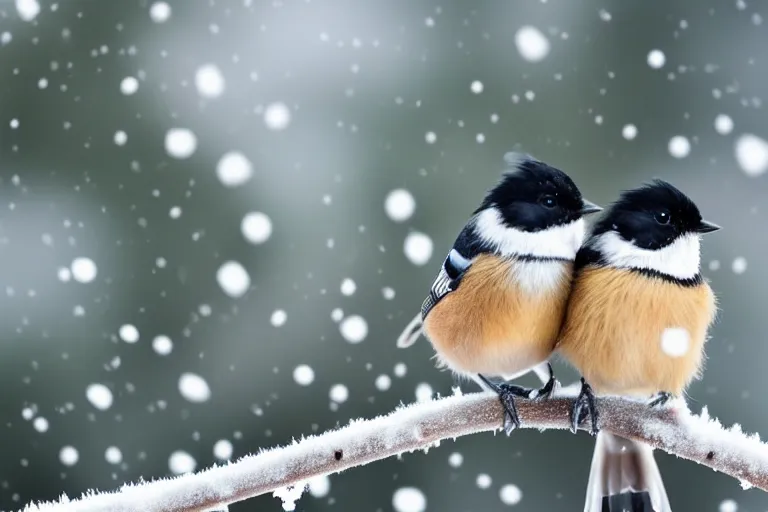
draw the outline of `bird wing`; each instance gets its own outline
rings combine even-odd
[[[451,292],[457,289],[463,277],[472,264],[470,259],[463,256],[454,246],[446,258],[438,275],[431,286],[429,294],[422,304],[421,311],[422,320],[426,319],[429,312],[446,296]]]
[[[414,344],[422,333],[423,322],[427,315],[441,299],[451,292],[456,290],[462,278],[471,264],[470,260],[460,254],[455,244],[445,260],[437,277],[431,286],[429,294],[422,304],[421,311],[411,321],[398,338],[397,343],[398,348],[407,348]]]
[[[493,248],[489,246],[475,234],[472,222],[466,225],[457,238],[450,252],[444,261],[439,273],[432,285],[428,296],[423,302],[420,313],[415,316],[398,338],[397,346],[403,349],[414,344],[422,333],[423,321],[438,302],[451,292],[457,289],[463,277],[471,265],[475,257],[479,254],[493,252]]]

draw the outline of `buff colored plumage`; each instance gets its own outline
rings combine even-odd
[[[513,376],[547,360],[551,354],[563,319],[571,283],[572,262],[556,261],[546,263],[558,277],[551,288],[544,288],[533,294],[522,290],[517,277],[531,262],[480,254],[468,270],[457,290],[449,294],[442,300],[439,308],[435,308],[424,322],[424,332],[434,345],[440,361],[446,366],[466,372]]]
[[[557,350],[578,369],[598,394],[631,395],[649,397],[662,390],[680,396],[693,379],[700,375],[704,359],[703,347],[716,313],[715,297],[708,283],[702,282],[695,286],[683,286],[660,279],[650,279],[646,276],[626,269],[602,268],[586,268],[575,281],[567,312],[567,320],[561,334]],[[688,334],[688,345],[684,353],[678,356],[665,352],[662,343],[666,329],[684,329]],[[674,332],[669,336],[680,336]]]
[[[623,193],[599,221],[576,257],[574,281],[556,350],[582,373],[582,389],[570,415],[575,427],[582,419],[582,412],[589,412],[591,431],[597,433],[597,412],[593,392],[647,398],[649,407],[663,406],[670,397],[683,395],[691,382],[701,374],[705,360],[704,347],[716,314],[716,300],[712,290],[700,272],[700,236],[720,228],[704,220],[694,202],[670,184],[657,180],[651,184]],[[671,506],[650,446],[599,431],[588,481],[584,512],[671,512]]]

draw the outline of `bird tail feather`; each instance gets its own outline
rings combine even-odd
[[[671,512],[671,508],[658,467],[654,459],[652,448],[646,444],[633,441],[602,431],[598,433],[589,478],[584,512]]]
[[[414,344],[422,333],[422,317],[421,313],[418,313],[405,328],[398,338],[397,343],[397,347],[402,348],[407,348]]]

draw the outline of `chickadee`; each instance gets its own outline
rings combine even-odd
[[[672,185],[659,179],[640,188],[624,192],[595,225],[593,231],[576,258],[574,281],[565,319],[556,350],[582,373],[582,388],[571,415],[574,431],[587,411],[591,416],[593,434],[597,431],[597,412],[594,406],[594,393],[650,398],[650,406],[660,406],[673,396],[681,396],[693,379],[699,376],[704,358],[704,343],[716,313],[716,298],[700,272],[700,235],[718,230],[719,226],[704,220],[694,202]],[[589,479],[585,512],[616,511],[670,511],[670,506],[661,477],[649,446],[601,432],[598,436]]]
[[[447,367],[458,375],[471,378],[483,388],[497,392],[505,409],[505,426],[508,432],[519,425],[513,396],[540,397],[550,395],[555,385],[554,375],[548,362],[560,329],[571,284],[573,263],[585,233],[583,215],[599,211],[600,207],[584,199],[574,183],[564,172],[526,155],[507,153],[504,158],[508,168],[497,185],[489,191],[454,243],[418,315],[400,337],[399,346],[406,346],[414,343],[422,330],[435,349],[439,366]],[[490,382],[488,376],[499,376],[506,380],[517,378],[533,369],[547,383],[541,390],[527,390],[521,387]]]

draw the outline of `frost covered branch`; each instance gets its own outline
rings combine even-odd
[[[170,512],[220,510],[230,503],[271,492],[284,500],[286,510],[292,510],[292,503],[299,498],[308,479],[337,472],[402,453],[430,447],[443,440],[484,431],[495,431],[502,426],[502,410],[496,396],[488,392],[449,397],[402,407],[387,415],[370,420],[354,420],[346,427],[243,458],[236,462],[175,478],[124,486],[116,492],[91,493],[71,502],[64,496],[57,502],[26,505],[25,511],[165,511]],[[651,409],[644,403],[618,398],[599,398],[600,428],[624,437],[646,442],[655,448],[703,464],[740,480],[745,488],[753,486],[768,491],[768,445],[761,443],[757,435],[745,436],[738,425],[726,431],[716,420],[710,420],[705,408],[700,416],[692,415],[683,402],[678,401],[664,409]],[[550,429],[567,429],[571,398],[558,397],[544,402],[518,401],[519,413],[523,428]],[[585,473],[590,461],[584,460]]]

